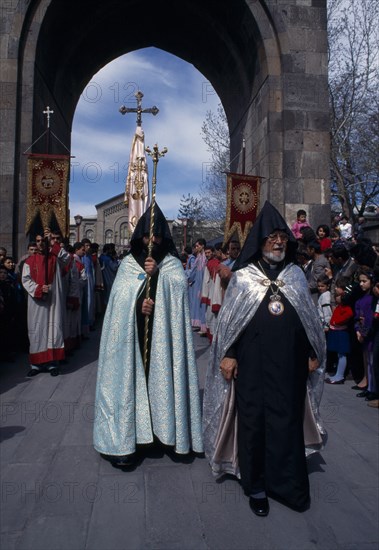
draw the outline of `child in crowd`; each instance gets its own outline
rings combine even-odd
[[[347,362],[347,356],[350,352],[351,346],[350,346],[349,323],[353,320],[354,314],[352,308],[344,302],[344,297],[346,288],[350,282],[349,278],[340,276],[335,286],[335,294],[336,306],[332,314],[330,321],[330,329],[327,334],[327,352],[336,352],[338,356],[337,370],[335,375],[325,379],[325,382],[329,384],[344,384],[345,373]]]
[[[292,226],[291,229],[296,239],[301,239],[302,237],[300,230],[305,227],[310,227],[310,226],[306,219],[307,218],[307,214],[305,210],[301,209],[297,211],[297,219]]]
[[[331,297],[330,291],[331,281],[326,274],[324,275],[320,275],[317,279],[317,288],[319,293],[318,304],[318,309],[321,321],[325,332],[329,331],[331,316],[332,318]]]
[[[371,330],[374,318],[373,307],[374,296],[372,292],[374,284],[374,273],[368,268],[361,267],[359,271],[359,284],[363,293],[362,297],[357,300],[355,304],[355,322],[354,326],[357,339],[362,346],[364,369],[364,378],[360,381],[359,386],[367,386],[367,388],[357,394],[357,397],[364,397],[368,401],[377,398],[375,380],[374,380],[372,360],[373,346],[372,332]]]
[[[317,238],[320,244],[321,250],[321,252],[324,252],[332,246],[332,242],[330,238],[330,230],[329,226],[325,224],[322,224],[317,227],[316,232]]]

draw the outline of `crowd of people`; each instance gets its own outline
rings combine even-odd
[[[21,351],[29,353],[29,367],[27,378],[46,371],[55,376],[59,374],[61,366],[74,351],[80,347],[82,341],[89,338],[89,332],[95,329],[96,320],[103,315],[120,261],[112,244],[105,244],[100,255],[99,246],[88,239],[84,239],[71,245],[64,239],[59,231],[47,229],[43,234],[36,235],[35,239],[28,244],[26,253],[16,263],[14,258],[8,255],[5,248],[0,248],[0,360],[14,361],[15,353]]]
[[[301,267],[305,275],[312,300],[317,307],[324,330],[327,348],[326,384],[342,384],[350,378],[355,382],[352,386],[357,397],[369,402],[371,407],[378,407],[378,395],[379,383],[377,370],[379,361],[378,350],[379,326],[379,247],[365,236],[365,220],[360,216],[354,225],[346,216],[336,216],[330,224],[321,224],[315,229],[308,224],[306,211],[302,209],[297,212],[297,218],[290,228],[297,242],[294,262]],[[192,249],[187,249],[182,259],[188,279],[192,329],[212,341],[214,329],[225,291],[231,276],[233,265],[241,250],[239,242],[232,240],[224,245],[220,242],[214,246],[207,246],[204,239],[199,239]]]

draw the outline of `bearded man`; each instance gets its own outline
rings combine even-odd
[[[325,363],[325,340],[323,330],[303,272],[300,267],[293,263],[297,243],[285,221],[278,211],[266,201],[233,267],[233,273],[224,297],[211,349],[211,357],[205,384],[203,427],[205,452],[214,474],[218,476],[228,473],[239,477],[252,511],[259,516],[268,516],[270,496],[299,511],[307,509],[310,502],[306,455],[322,447],[324,430],[320,421],[318,409],[322,392]]]
[[[137,223],[131,241],[131,250],[121,263],[111,290],[103,325],[100,347],[95,406],[94,445],[96,450],[110,459],[114,466],[124,468],[135,465],[138,457],[137,452],[142,446],[157,441],[171,448],[178,454],[188,454],[191,450],[202,453],[201,412],[197,371],[188,301],[187,279],[173,242],[167,222],[162,212],[156,203],[154,211],[153,243],[152,254],[148,256],[149,235],[151,206]],[[145,356],[145,316],[149,316],[147,344],[148,348]],[[150,276],[150,298],[146,298],[146,278]]]

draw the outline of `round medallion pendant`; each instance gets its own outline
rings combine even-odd
[[[269,301],[271,302],[268,304],[268,309],[271,314],[277,316],[281,315],[284,311],[284,306],[282,302],[277,300],[273,301]]]

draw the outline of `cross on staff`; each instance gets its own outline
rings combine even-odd
[[[43,115],[44,113],[47,117],[47,128],[51,127],[50,126],[50,115],[55,113],[54,112],[52,109],[51,111],[49,106],[47,106],[46,110],[43,111]]]
[[[150,113],[154,116],[158,114],[159,110],[156,106],[150,108],[142,109],[142,99],[144,95],[141,91],[138,91],[134,94],[137,100],[137,108],[128,108],[124,105],[120,107],[119,112],[123,115],[127,114],[132,112],[137,113],[137,126],[142,126],[142,113]]]

